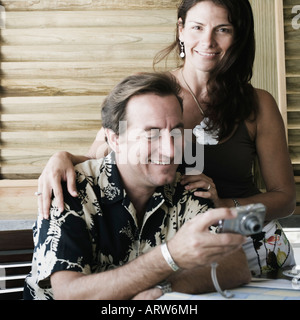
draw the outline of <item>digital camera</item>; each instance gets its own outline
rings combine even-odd
[[[261,232],[263,228],[266,210],[265,206],[262,204],[249,204],[251,205],[242,206],[230,209],[237,211],[237,216],[235,219],[227,220],[220,220],[217,230],[218,233],[237,233],[242,235],[247,236],[253,235]]]

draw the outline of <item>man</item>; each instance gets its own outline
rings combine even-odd
[[[108,143],[113,152],[103,159],[88,161],[76,166],[78,198],[73,198],[64,186],[65,211],[60,214],[55,197],[53,200],[49,220],[38,219],[34,232],[35,248],[32,271],[25,281],[24,299],[154,299],[171,290],[192,293],[214,290],[209,275],[209,267],[211,263],[220,261],[220,283],[225,287],[233,287],[249,281],[250,277],[246,259],[240,248],[244,240],[243,236],[230,234],[214,234],[209,231],[209,227],[221,219],[231,219],[235,214],[226,209],[207,210],[211,205],[210,201],[195,196],[181,186],[178,168],[178,154],[182,155],[183,141],[183,128],[182,101],[179,96],[180,88],[174,79],[162,74],[140,74],[127,78],[119,84],[105,100],[102,110],[102,120]],[[165,279],[165,284],[155,287]]]

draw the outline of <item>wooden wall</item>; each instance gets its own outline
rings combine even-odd
[[[1,29],[1,143],[0,218],[9,219],[35,217],[37,209],[36,200],[33,194],[36,189],[36,180],[50,156],[58,150],[67,150],[76,154],[85,154],[88,150],[101,126],[100,105],[111,88],[127,75],[143,71],[152,71],[153,56],[173,40],[176,26],[176,11],[178,0],[153,0],[149,1],[129,0],[100,0],[96,1],[84,0],[21,0],[15,1],[7,0],[0,3],[5,8],[6,14],[5,29]],[[170,67],[174,66],[171,59]]]
[[[300,28],[300,0],[283,0],[284,8],[284,22],[285,44],[286,81],[287,93],[287,122],[289,146],[291,156],[294,169],[297,191],[297,213],[300,213]],[[299,27],[295,29],[292,24],[294,18],[297,18],[295,22]],[[297,10],[292,10],[297,5]]]
[[[174,13],[176,5],[175,1],[150,1],[150,5],[142,4],[146,1],[69,1],[2,1],[6,11],[6,28],[1,31],[1,71],[2,99],[1,122],[2,126],[1,179],[30,179],[37,178],[49,156],[58,150],[67,150],[71,152],[83,154],[87,151],[101,125],[100,116],[100,105],[104,97],[119,80],[132,73],[152,70],[152,61],[156,52],[172,40],[176,21]]]
[[[255,20],[256,48],[256,55],[253,74],[252,84],[256,87],[266,90],[272,94],[278,102],[277,62],[276,47],[276,37],[275,4],[275,0],[249,0],[251,4]]]
[[[176,7],[180,0],[93,0],[5,0],[0,2],[6,12],[5,28],[1,30],[1,100],[0,119],[1,123],[0,160],[0,219],[20,219],[35,218],[37,209],[36,198],[33,194],[37,187],[37,179],[49,157],[58,150],[66,150],[79,154],[86,153],[101,125],[100,112],[100,105],[106,95],[119,80],[133,72],[152,71],[152,59],[157,52],[173,41],[176,22]],[[291,9],[299,0],[250,0],[254,11],[257,37],[257,54],[253,84],[271,91],[279,103],[282,113],[288,124],[290,148],[296,175],[300,176],[300,154],[299,78],[299,31],[292,30],[290,25]],[[278,26],[277,20],[283,13],[277,3],[284,4],[285,26],[285,35],[283,33],[283,26]],[[285,75],[281,70],[287,63],[287,96],[281,85]],[[285,36],[286,60],[280,58],[280,48]],[[168,68],[176,67],[175,59],[171,59]],[[282,39],[278,40],[278,33],[282,33]],[[287,97],[288,110],[284,102]]]

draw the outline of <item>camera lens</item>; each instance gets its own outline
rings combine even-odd
[[[252,233],[258,233],[261,229],[260,221],[259,221],[257,217],[253,216],[246,220],[244,226],[246,230]]]

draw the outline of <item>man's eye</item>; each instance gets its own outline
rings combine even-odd
[[[183,130],[176,128],[178,129],[173,129],[171,132],[171,136],[175,138],[182,138],[183,134]]]
[[[146,132],[145,134],[145,138],[148,140],[154,140],[159,138],[160,134],[159,135],[159,130],[151,130],[150,132]]]

